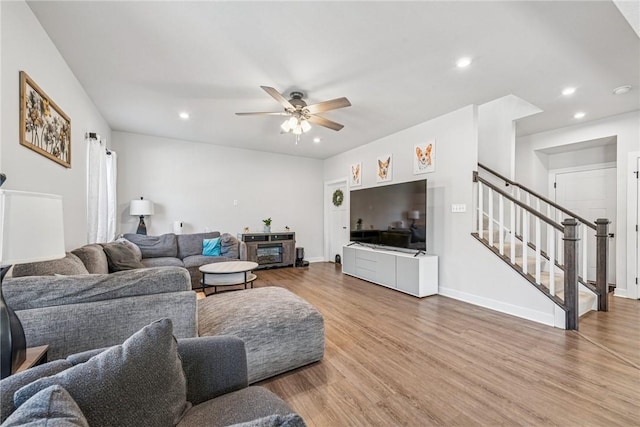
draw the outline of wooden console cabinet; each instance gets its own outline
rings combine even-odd
[[[423,297],[438,293],[438,256],[422,254],[414,256],[414,254],[355,245],[343,247],[343,273],[377,284],[384,286],[418,297]]]
[[[258,269],[278,267],[293,266],[295,262],[295,233],[291,232],[285,232],[283,233],[250,233],[242,234],[241,239],[245,242],[247,249],[247,260],[255,262],[259,265]]]

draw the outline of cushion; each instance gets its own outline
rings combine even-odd
[[[178,254],[178,258],[183,259],[188,256],[197,255],[202,255],[202,241],[205,239],[212,239],[220,236],[220,232],[214,231],[215,232],[183,234],[177,236]]]
[[[258,419],[233,425],[228,427],[303,427],[306,425],[301,417],[295,413],[291,413],[286,415],[282,415],[278,414],[266,416]]]
[[[142,258],[171,257],[177,257],[177,246],[176,235],[172,233],[166,234],[159,236],[152,236],[137,234],[128,234],[123,237],[136,245],[140,248],[142,254]]]
[[[33,382],[41,378],[56,374],[65,370],[72,366],[67,360],[56,360],[55,361],[40,365],[10,376],[0,381],[0,422],[3,422],[14,410],[13,396],[15,392],[24,386]]]
[[[142,258],[141,263],[146,267],[160,267],[169,266],[180,267],[184,267],[183,261],[177,258],[173,257],[159,257],[157,258]]]
[[[26,402],[19,408],[3,423],[3,427],[25,426],[40,427],[52,426],[61,427],[88,427],[89,425],[81,410],[73,399],[65,389],[57,385],[53,385],[37,393]]]
[[[72,253],[67,253],[64,258],[56,260],[30,263],[24,264],[18,264],[14,266],[13,277],[38,276],[52,276],[55,274],[68,275],[89,274],[89,272],[81,260],[77,256]]]
[[[187,257],[183,260],[185,268],[199,267],[208,264],[212,263],[232,261],[231,259],[221,256],[194,255]]]
[[[204,239],[202,243],[202,255],[207,256],[221,256],[221,246],[220,237],[211,239]]]
[[[114,243],[103,244],[103,249],[107,257],[109,269],[109,273],[140,268],[144,268],[144,265],[140,261],[136,259],[136,256],[133,250],[125,244],[117,242],[112,242]]]
[[[227,393],[194,406],[185,415],[178,426],[182,427],[193,426],[205,426],[210,427],[227,426],[239,423],[249,422],[273,415],[287,416],[293,412],[286,402],[270,391],[263,387],[251,386],[233,392]],[[304,426],[304,423],[291,425]]]
[[[121,243],[125,245],[131,249],[134,252],[136,261],[140,261],[142,258],[142,253],[140,249],[137,245],[130,241],[124,238],[120,238],[116,240],[116,242]]]
[[[112,347],[83,363],[79,364],[51,377],[42,378],[18,390],[14,395],[14,404],[19,407],[41,390],[56,384],[65,388],[78,404],[91,426],[114,426],[139,425],[142,419],[146,425],[161,426],[175,426],[188,406],[186,399],[186,382],[177,350],[177,343],[172,334],[172,324],[170,319],[161,319],[141,329],[120,345]]]
[[[221,234],[221,255],[228,258],[237,259],[239,258],[239,243],[237,238],[232,235],[228,233]]]
[[[98,244],[88,244],[72,251],[72,253],[79,257],[90,274],[108,274],[108,263],[106,255],[103,250],[102,246]]]

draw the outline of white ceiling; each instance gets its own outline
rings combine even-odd
[[[201,2],[153,2],[31,1],[27,2],[113,130],[318,158],[329,157],[470,104],[481,104],[512,93],[542,109],[542,113],[518,121],[519,136],[576,124],[573,113],[584,110],[586,121],[640,109],[640,39],[612,1],[499,2]],[[351,107],[322,114],[346,126],[338,132],[316,126],[296,145],[292,134],[279,134],[280,116],[238,117],[236,111],[280,111],[281,107],[258,86],[273,86],[286,96],[294,89],[303,91],[309,104],[343,96],[351,100]],[[457,69],[454,62],[463,55],[474,59],[468,69]],[[615,96],[611,90],[627,83],[634,87],[627,95]],[[566,85],[578,88],[571,98],[559,94]],[[188,111],[192,117],[186,121],[177,117],[179,112]],[[311,141],[316,135],[323,139],[318,145]]]

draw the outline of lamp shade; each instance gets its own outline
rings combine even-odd
[[[130,204],[130,215],[140,216],[143,215],[154,215],[154,207],[153,202],[149,200],[140,199],[138,200],[132,200]]]
[[[56,195],[6,190],[0,190],[0,265],[5,266],[22,263],[46,261],[65,257],[62,197]]]
[[[407,218],[410,219],[419,219],[420,217],[420,212],[417,210],[407,211]]]

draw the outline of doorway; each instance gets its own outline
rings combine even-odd
[[[606,218],[610,220],[609,230],[610,236],[609,240],[608,284],[616,284],[616,246],[615,242],[617,186],[616,181],[616,167],[596,167],[590,169],[584,168],[574,170],[554,171],[550,173],[555,186],[555,202],[587,220],[594,221],[599,218]],[[587,279],[594,281],[596,276],[595,233],[589,233],[587,260]]]
[[[342,247],[349,242],[349,193],[347,185],[347,178],[336,180],[325,183],[325,259],[330,262],[334,262],[337,254],[342,258]],[[334,195],[340,195],[341,192],[342,197],[334,197]]]

